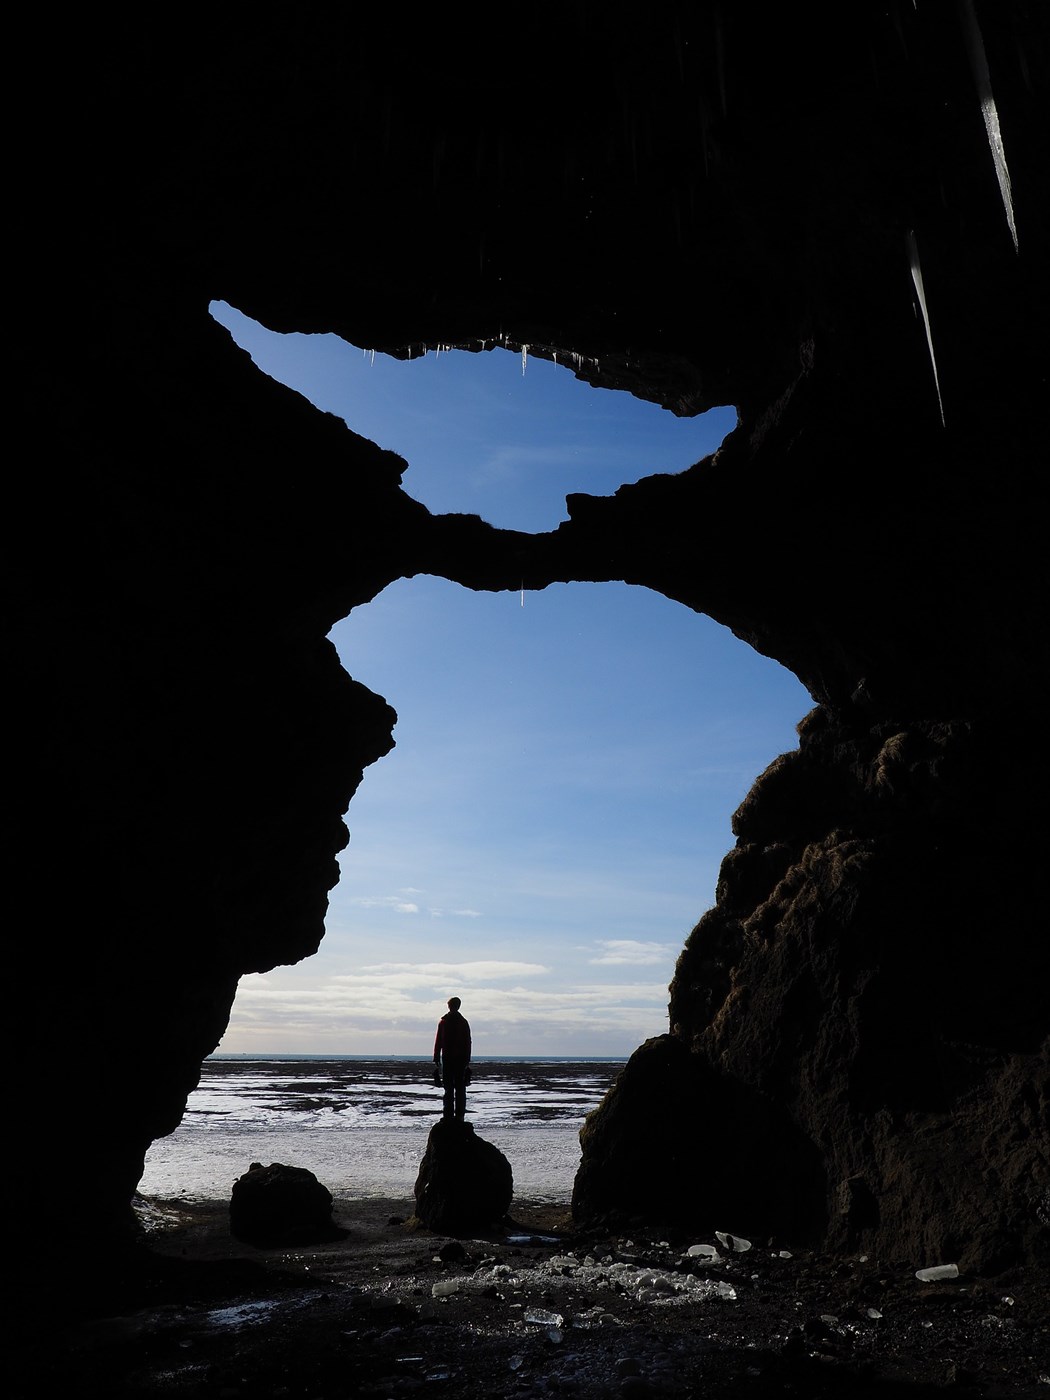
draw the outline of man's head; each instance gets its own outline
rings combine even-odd
[[[461,999],[453,995],[448,1001],[447,1004],[450,1011],[458,1011],[461,1004]]]

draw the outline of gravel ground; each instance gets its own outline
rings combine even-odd
[[[344,1232],[336,1241],[292,1249],[256,1249],[230,1237],[226,1202],[141,1201],[146,1248],[123,1282],[91,1294],[89,1267],[82,1302],[23,1334],[13,1396],[206,1397],[210,1400],[429,1396],[705,1397],[807,1397],[1044,1396],[1050,1400],[1050,1329],[1047,1279],[1021,1274],[923,1282],[910,1270],[862,1257],[838,1259],[782,1249],[777,1242],[655,1237],[643,1228],[583,1234],[574,1230],[566,1208],[515,1202],[513,1218],[488,1238],[453,1240],[418,1228],[410,1201],[337,1200],[334,1217]]]

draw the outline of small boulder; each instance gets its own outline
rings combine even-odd
[[[501,1224],[508,1212],[513,1194],[513,1178],[509,1161],[494,1145],[477,1136],[472,1124],[443,1120],[432,1128],[415,1185],[416,1219],[429,1229],[454,1236],[478,1233]]]
[[[316,1243],[341,1237],[346,1233],[334,1224],[332,1217],[333,1197],[308,1169],[276,1163],[266,1166],[252,1162],[248,1172],[234,1181],[230,1204],[230,1229],[236,1238],[249,1243],[264,1246]]]

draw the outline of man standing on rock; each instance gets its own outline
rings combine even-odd
[[[439,1020],[434,1046],[435,1084],[444,1084],[443,1119],[460,1122],[464,1120],[466,1087],[470,1080],[471,1036],[469,1024],[460,1012],[461,999],[454,996],[447,1001],[449,1011]]]

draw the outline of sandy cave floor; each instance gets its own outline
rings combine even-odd
[[[23,1337],[26,1361],[12,1396],[146,1396],[336,1400],[342,1397],[452,1396],[699,1397],[805,1397],[1046,1396],[1050,1400],[1050,1312],[1046,1282],[1017,1274],[923,1283],[909,1270],[883,1268],[873,1259],[831,1259],[799,1251],[787,1257],[765,1241],[735,1252],[715,1243],[719,1257],[705,1261],[685,1253],[694,1240],[636,1231],[575,1232],[567,1208],[514,1203],[511,1219],[487,1238],[455,1240],[423,1230],[411,1220],[412,1200],[335,1201],[334,1217],[345,1234],[324,1244],[261,1250],[230,1237],[227,1203],[154,1200],[140,1203],[148,1260],[121,1296],[100,1297],[85,1317],[52,1318],[46,1332]]]

